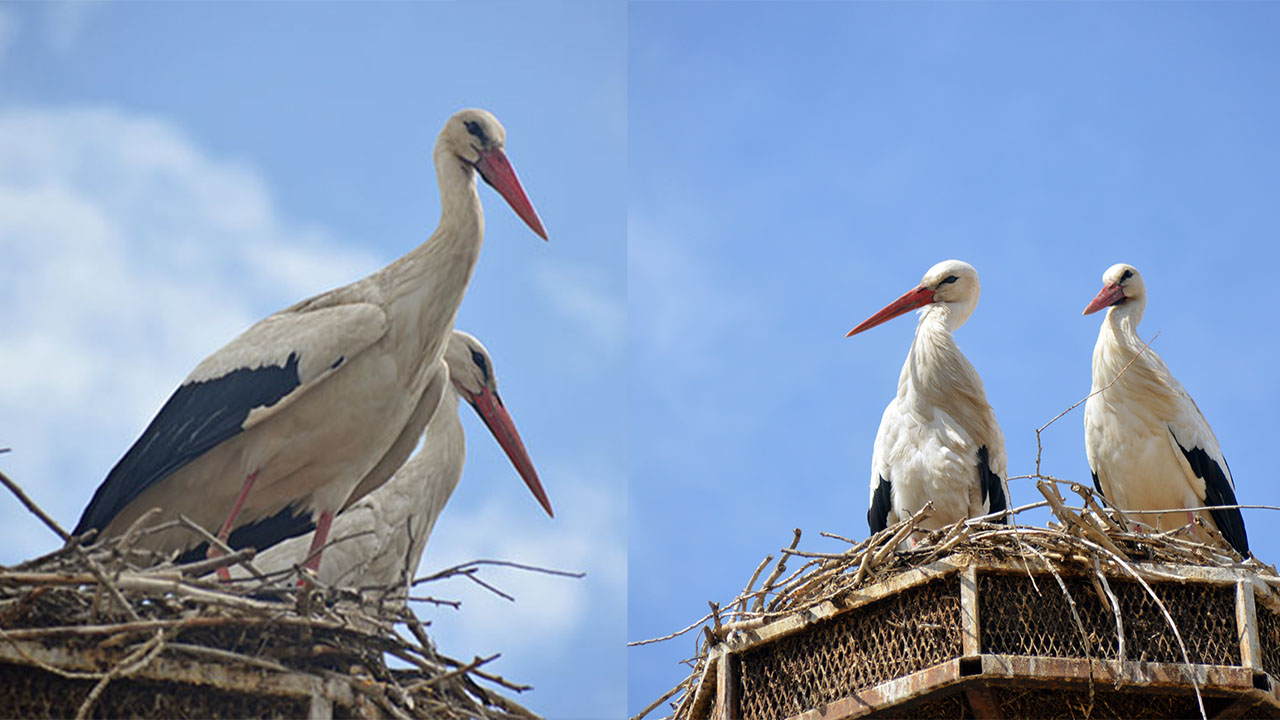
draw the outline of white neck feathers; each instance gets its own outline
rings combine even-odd
[[[957,346],[950,330],[950,309],[943,304],[934,304],[922,310],[913,343],[900,377],[898,395],[899,401],[912,403],[916,410],[932,415],[932,408],[939,408],[959,422],[972,436],[988,446],[991,453],[1003,453],[1003,442],[995,442],[999,433],[979,375]]]
[[[1151,415],[1152,420],[1167,422],[1176,417],[1179,397],[1175,384],[1163,362],[1154,351],[1145,345],[1136,330],[1144,308],[1143,304],[1130,301],[1108,309],[1100,330],[1092,361],[1092,390],[1096,392],[1114,382],[1102,395],[1110,401],[1125,404],[1132,412]]]

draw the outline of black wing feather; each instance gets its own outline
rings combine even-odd
[[[97,490],[73,532],[77,534],[93,529],[102,530],[131,502],[145,491],[221,443],[241,432],[246,418],[253,409],[272,406],[300,385],[297,353],[290,353],[284,365],[237,369],[217,378],[183,385],[171,396],[139,438],[109,473]]]
[[[978,449],[978,469],[983,501],[985,502],[990,498],[988,513],[1000,512],[1008,509],[1008,500],[1005,495],[1002,478],[990,469],[990,465],[988,448],[984,445]],[[1011,519],[1008,515],[997,521],[1010,525]]]
[[[878,485],[872,497],[871,505],[866,514],[871,534],[884,530],[887,526],[887,517],[891,507],[891,485],[884,477],[880,475]]]
[[[229,535],[227,543],[234,551],[251,546],[260,552],[285,540],[311,532],[316,528],[312,514],[291,505],[274,515],[248,524],[238,526]],[[204,542],[196,547],[186,551],[178,559],[179,563],[195,562],[203,559],[207,556],[208,543]]]
[[[1210,458],[1204,449],[1198,447],[1188,450],[1178,442],[1178,447],[1182,451],[1194,473],[1205,482],[1205,506],[1229,506],[1238,504],[1234,491],[1222,468]],[[1242,515],[1237,507],[1215,507],[1210,510],[1210,514],[1218,529],[1231,545],[1244,557],[1249,557],[1248,541]]]
[[[1098,475],[1096,472],[1091,471],[1092,476],[1093,484],[1099,496],[1105,500],[1105,494],[1102,489],[1100,483]]]

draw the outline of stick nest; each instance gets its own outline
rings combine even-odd
[[[1114,509],[1104,508],[1091,488],[1046,476],[1036,475],[1037,487],[1046,500],[990,516],[968,520],[929,532],[917,528],[933,511],[930,503],[912,517],[859,542],[826,532],[821,535],[850,545],[843,552],[823,553],[797,550],[802,530],[796,529],[789,547],[782,548],[773,569],[757,588],[757,581],[775,557],[769,554],[756,568],[743,591],[727,604],[709,602],[711,612],[689,626],[664,637],[634,642],[632,646],[667,641],[702,628],[695,656],[683,662],[691,669],[687,677],[632,719],[641,719],[669,701],[670,717],[685,720],[707,716],[715,691],[704,682],[712,649],[734,636],[834,600],[850,591],[881,583],[897,575],[947,557],[970,561],[1019,562],[1030,568],[1050,571],[1066,594],[1061,574],[1087,574],[1098,588],[1106,585],[1105,576],[1123,575],[1137,581],[1155,598],[1146,580],[1179,580],[1151,565],[1191,565],[1248,571],[1270,586],[1280,586],[1280,575],[1274,567],[1236,554],[1213,527],[1196,518],[1199,531],[1218,542],[1218,547],[1197,542],[1186,528],[1162,533],[1130,531],[1136,524]],[[1047,528],[1005,524],[999,519],[1047,506],[1055,517]],[[1067,486],[1080,502],[1069,507],[1058,487]],[[1181,635],[1157,597],[1163,615],[1182,645]],[[787,575],[787,563],[794,558],[802,564]],[[914,538],[914,546],[906,550],[906,539]]]
[[[301,569],[265,576],[252,567],[252,550],[184,565],[132,546],[138,536],[160,528],[137,530],[90,547],[83,544],[90,536],[70,537],[7,478],[0,477],[30,509],[67,541],[62,549],[12,567],[0,567],[0,645],[7,659],[0,674],[21,679],[34,673],[20,668],[34,666],[81,689],[73,699],[40,696],[41,706],[52,715],[75,713],[78,718],[121,711],[120,705],[94,710],[112,690],[122,693],[135,674],[139,687],[154,687],[165,678],[147,677],[145,670],[156,659],[200,663],[212,678],[214,667],[258,673],[265,688],[279,678],[322,682],[352,703],[333,708],[340,716],[524,719],[539,717],[492,688],[515,692],[529,689],[481,669],[498,655],[462,663],[434,650],[423,624],[407,606],[405,586],[367,593],[322,586],[312,577],[300,586]],[[206,703],[202,711],[230,717],[246,714],[243,692],[228,692],[211,679],[197,694],[225,698],[225,707]],[[223,582],[210,572],[230,564],[242,564],[253,577],[244,581]],[[31,655],[29,647],[51,649],[75,661],[63,666]],[[173,714],[182,708],[160,707],[152,689],[144,693],[153,713]],[[304,697],[293,710],[267,713],[288,715],[308,712]],[[466,565],[455,573],[438,573],[433,579],[475,572]],[[147,709],[125,706],[124,714],[147,714]],[[39,689],[38,696],[58,693]]]

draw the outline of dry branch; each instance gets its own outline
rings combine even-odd
[[[413,611],[404,604],[407,587],[394,588],[395,593],[359,592],[311,584],[299,589],[296,570],[264,575],[252,566],[253,551],[232,551],[200,526],[185,519],[146,527],[141,521],[121,536],[84,546],[93,533],[71,537],[8,478],[0,475],[0,481],[65,543],[61,549],[12,567],[0,567],[0,645],[18,662],[76,682],[92,681],[84,699],[76,698],[64,712],[83,718],[107,712],[116,683],[165,680],[158,669],[178,660],[262,675],[264,685],[303,677],[325,687],[342,687],[352,706],[341,711],[344,716],[432,717],[445,719],[528,720],[538,716],[492,688],[516,692],[532,689],[480,669],[497,656],[462,663],[437,653]],[[163,555],[134,548],[135,541],[159,531],[187,532],[226,553],[220,557],[179,565]],[[498,565],[580,578],[577,574],[494,560],[480,560],[437,575],[437,579],[460,573],[472,579],[481,566]],[[241,565],[253,576],[243,581],[222,582],[200,576],[229,565]],[[67,659],[54,662],[29,648],[59,647]],[[387,657],[401,658],[411,669],[391,668]],[[407,639],[396,632],[397,625],[410,629]],[[98,606],[107,597],[111,605],[105,613]]]

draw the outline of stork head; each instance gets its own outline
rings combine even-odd
[[[911,310],[935,304],[943,306],[949,311],[947,318],[948,329],[953,331],[965,322],[976,306],[980,293],[980,286],[976,270],[966,262],[955,260],[946,260],[935,265],[926,272],[920,284],[897,299],[847,333],[846,337],[859,333],[906,313]]]
[[[1103,275],[1103,288],[1084,310],[1082,314],[1087,315],[1108,307],[1119,306],[1127,306],[1139,309],[1146,303],[1145,286],[1142,276],[1135,267],[1126,263],[1118,263],[1107,269]]]
[[[480,109],[464,109],[453,115],[446,123],[437,140],[436,153],[450,153],[477,172],[483,180],[497,191],[536,234],[546,240],[547,234],[537,214],[527,197],[504,151],[506,134],[504,128],[491,113]]]
[[[477,413],[498,442],[528,487],[549,516],[555,517],[550,502],[516,428],[497,391],[497,383],[488,351],[473,335],[454,329],[445,353],[445,360],[454,389]]]

